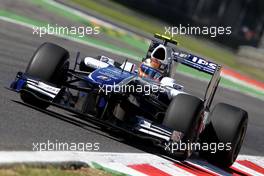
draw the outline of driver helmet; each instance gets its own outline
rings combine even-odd
[[[158,81],[159,81],[163,78],[165,73],[166,65],[162,63],[162,62],[157,59],[153,57],[152,58],[148,58],[143,61],[140,65],[138,71],[139,69],[139,77],[152,79]]]
[[[166,61],[167,55],[167,50],[165,46],[160,44],[160,45],[155,48],[151,54],[151,56],[143,61],[140,65],[138,71],[139,69],[139,76],[144,78],[148,78],[159,81],[167,74],[168,70],[168,62]]]

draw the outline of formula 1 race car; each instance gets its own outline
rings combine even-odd
[[[64,109],[76,114],[81,118],[107,129],[124,132],[134,136],[150,140],[157,146],[163,148],[165,153],[175,158],[183,160],[191,156],[193,152],[198,150],[191,147],[180,148],[178,144],[183,144],[190,147],[193,143],[211,146],[216,143],[222,145],[212,153],[209,148],[198,151],[201,156],[213,163],[224,167],[229,166],[235,161],[243,142],[247,127],[248,116],[247,112],[237,107],[223,103],[219,103],[211,110],[211,105],[220,80],[221,66],[217,64],[179,49],[175,40],[162,35],[156,34],[150,45],[149,50],[139,66],[126,60],[122,63],[118,63],[114,59],[104,56],[80,58],[78,51],[73,68],[69,68],[69,51],[55,44],[49,43],[42,44],[35,52],[24,73],[18,71],[15,81],[10,85],[11,90],[18,92],[25,103],[44,109],[51,105]],[[182,64],[212,76],[203,98],[198,98],[185,91],[183,85],[179,85],[173,78],[176,64]]]

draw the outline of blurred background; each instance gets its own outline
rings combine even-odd
[[[155,32],[165,34],[165,27],[179,27],[179,25],[193,27],[231,27],[232,35],[217,35],[217,37],[212,37],[209,35],[178,35],[173,37],[179,42],[179,46],[193,53],[217,62],[232,70],[254,79],[264,82],[264,37],[263,33],[264,29],[264,1],[262,0],[170,0],[73,0],[0,0],[0,17],[18,20],[40,27],[49,24],[55,26],[83,26],[100,27],[100,35],[87,35],[81,38],[76,36],[79,40],[84,40],[89,43],[97,44],[115,49],[119,54],[121,51],[123,56],[128,56],[140,60],[145,54],[148,48],[149,42]]]
[[[264,0],[220,0],[216,1],[212,0],[128,0],[99,0],[95,1],[91,0],[68,0],[64,1],[60,0],[58,1],[77,6],[81,9],[88,8],[90,12],[93,11],[98,15],[115,22],[129,30],[137,33],[146,37],[156,32],[165,33],[164,26],[179,26],[180,24],[184,26],[196,26],[205,27],[215,26],[232,27],[232,35],[219,35],[216,37],[211,37],[208,35],[193,36],[181,35],[175,37],[179,42],[182,47],[195,53],[216,61],[229,68],[231,68],[252,78],[264,81],[264,38],[263,34],[264,28]]]
[[[242,154],[258,156],[264,156],[263,150],[264,146],[263,136],[264,116],[263,106],[264,94],[264,75],[264,65],[263,8],[264,4],[263,0],[144,0],[0,0],[0,87],[0,102],[1,120],[0,129],[1,135],[0,150],[32,150],[32,141],[43,141],[60,139],[61,141],[80,142],[88,140],[102,143],[102,151],[113,152],[124,152],[139,151],[127,144],[122,144],[107,137],[99,131],[83,129],[64,121],[69,114],[64,112],[65,117],[52,116],[21,105],[19,97],[5,89],[14,78],[17,71],[24,71],[33,53],[39,45],[45,42],[51,42],[62,46],[70,52],[70,61],[74,64],[76,53],[80,51],[80,57],[106,55],[120,62],[128,58],[130,61],[138,64],[146,54],[150,40],[155,32],[165,34],[165,26],[177,26],[181,25],[198,26],[232,26],[232,35],[213,38],[206,35],[195,36],[191,35],[178,35],[174,37],[179,43],[179,47],[198,55],[214,61],[224,66],[221,82],[214,103],[224,102],[238,106],[248,111],[251,118],[249,123],[247,136],[242,150]],[[203,95],[202,88],[207,85],[203,82],[209,80],[208,75],[199,75],[191,69],[179,65],[177,69],[180,74],[176,81],[185,86],[186,90],[192,89],[197,96]],[[40,36],[33,33],[33,27],[44,28],[48,26],[67,28],[89,27],[99,27],[100,34],[88,34],[84,36],[71,33],[52,34]],[[60,113],[55,107],[51,112]]]
[[[164,21],[174,25],[181,24],[185,25],[190,24],[190,26],[232,26],[232,32],[231,36],[222,36],[215,39],[229,47],[237,48],[241,45],[247,45],[259,47],[263,47],[263,37],[262,37],[264,26],[263,20],[264,20],[264,0],[217,0],[219,1],[211,0],[143,0],[145,1],[137,0],[113,0],[116,2],[126,5],[126,6]]]

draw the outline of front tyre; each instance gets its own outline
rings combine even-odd
[[[65,73],[69,67],[69,62],[68,60],[69,56],[69,52],[65,49],[55,44],[51,43],[44,43],[36,50],[31,59],[26,69],[25,74],[26,75],[47,82],[60,86],[67,78]],[[24,102],[34,106],[44,109],[46,108],[50,105],[46,102],[42,101],[38,99],[33,95],[27,92],[21,92],[21,98]]]

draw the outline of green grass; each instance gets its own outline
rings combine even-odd
[[[105,6],[104,1],[106,0],[97,0],[99,1],[89,0],[84,1],[82,0],[71,0],[72,2],[80,5],[96,12],[111,19],[131,26],[152,34],[157,32],[162,34],[165,32],[164,25],[159,22],[153,20],[149,17],[143,20],[143,19],[136,15],[133,15],[134,11],[131,10],[126,7],[111,1],[107,1],[108,5],[110,3],[112,8],[109,8],[109,6]],[[252,77],[264,81],[264,75],[262,70],[247,66],[243,65],[237,63],[235,53],[229,50],[222,48],[219,46],[211,46],[208,42],[192,37],[185,36],[181,35],[175,37],[179,42],[181,46],[193,52],[211,59],[231,68],[235,69]]]
[[[144,40],[140,38],[135,39],[133,36],[129,35],[124,35],[123,33],[116,30],[113,30],[109,29],[109,27],[100,26],[100,32],[103,33],[114,40],[118,40],[126,46],[128,45],[140,52],[144,54],[148,47],[148,43]],[[59,9],[56,7],[52,5],[45,0],[37,0],[39,1],[31,0],[26,0],[29,2],[35,4],[51,13],[53,13],[57,15],[67,19],[74,22],[77,22],[85,26],[89,26],[94,27],[98,25],[92,22],[80,16],[61,8]]]
[[[152,23],[148,21],[143,21],[138,18],[121,12],[122,11],[117,11],[108,7],[104,6],[105,5],[100,4],[100,0],[99,1],[89,0],[84,1],[82,0],[71,0],[71,1],[80,5],[84,7],[86,7],[95,11],[101,14],[102,15],[109,17],[113,19],[122,22],[120,23],[128,24],[134,27],[143,29],[144,30],[151,33],[158,32],[162,32],[162,29],[154,26],[153,23]],[[115,6],[113,7],[120,9],[121,7],[123,11],[127,11],[130,9],[127,9],[120,5],[115,3],[111,3]]]
[[[96,176],[116,176],[118,175],[108,173],[104,171],[96,169],[91,168],[71,169],[63,169],[50,167],[44,168],[37,167],[19,166],[13,166],[15,167],[8,168],[4,168],[0,169],[0,176]]]

